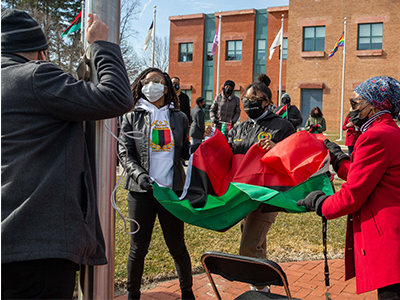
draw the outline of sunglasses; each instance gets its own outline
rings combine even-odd
[[[362,101],[363,100],[365,100],[361,97],[356,97],[358,98],[350,98],[350,101],[351,107],[354,111]]]
[[[143,86],[149,84],[151,82],[153,82],[155,84],[165,84],[165,80],[160,78],[156,78],[152,79],[143,79],[140,81],[142,85]]]
[[[256,96],[253,96],[249,97],[242,97],[242,101],[245,102],[249,101],[252,102],[258,101],[261,100],[263,101],[268,100],[264,97]]]

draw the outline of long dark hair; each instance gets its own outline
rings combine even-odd
[[[161,70],[157,68],[147,68],[135,79],[131,86],[131,89],[133,97],[134,102],[134,106],[135,108],[136,104],[140,98],[146,99],[145,95],[141,92],[143,85],[141,84],[141,80],[145,78],[148,74],[152,72],[156,72],[163,76],[166,85],[168,89],[167,95],[166,93],[164,97],[165,100],[164,105],[168,105],[173,102],[175,108],[179,109],[179,103],[178,98],[173,87],[171,79],[169,75]]]
[[[258,90],[259,91],[265,96],[263,97],[267,98],[271,103],[272,94],[270,88],[269,90],[269,86],[271,82],[270,78],[265,74],[259,74],[257,78],[258,81],[254,82],[246,87],[243,93],[242,92],[242,96],[251,88],[253,88],[254,94],[255,96]]]
[[[311,113],[310,111],[310,116],[313,117],[322,117],[323,115],[322,111],[321,110],[317,105],[316,107],[312,108]],[[318,110],[318,112],[316,115],[315,112],[313,111]]]

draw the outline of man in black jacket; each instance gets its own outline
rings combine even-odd
[[[274,112],[280,115],[292,123],[296,130],[302,123],[303,119],[299,110],[295,105],[291,105],[291,100],[290,95],[286,93],[282,95],[282,105],[281,105],[274,109]],[[286,104],[288,106],[287,107],[285,111],[281,110]],[[285,116],[282,115],[285,114]]]
[[[205,101],[203,97],[198,97],[196,100],[196,104],[197,104],[193,109],[191,113],[192,119],[193,121],[190,128],[190,132],[189,133],[193,140],[193,144],[200,143],[202,142],[204,136],[205,128],[205,114],[203,110],[205,106]]]
[[[124,114],[134,106],[129,81],[119,46],[108,41],[108,28],[96,15],[88,14],[86,38],[90,45],[91,57],[99,80],[97,84],[76,80],[73,76],[46,60],[48,44],[40,25],[23,10],[3,10],[1,18],[1,168],[1,227],[2,299],[72,299],[78,265],[106,265],[105,246],[98,214],[94,188],[85,137],[83,121],[111,118]]]
[[[183,112],[185,113],[188,118],[189,122],[189,126],[190,125],[192,121],[190,111],[190,100],[188,96],[183,92],[181,91],[180,80],[178,77],[172,77],[171,80],[174,87],[176,93],[179,99],[179,109]]]

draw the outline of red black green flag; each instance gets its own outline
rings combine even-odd
[[[63,31],[62,35],[63,37],[69,34],[77,31],[81,29],[81,21],[82,11],[81,11],[72,23]]]
[[[328,196],[334,193],[331,183],[331,179],[327,172],[329,165],[329,153],[323,144],[324,136],[311,134],[305,131],[297,132],[279,143],[273,148],[267,152],[259,148],[257,144],[253,145],[245,155],[238,154],[234,155],[225,137],[217,129],[215,135],[202,143],[191,157],[189,163],[184,191],[180,198],[170,189],[153,184],[154,195],[165,208],[184,222],[201,227],[219,231],[223,231],[229,228],[262,204],[264,211],[284,211],[292,213],[298,213],[305,212],[304,207],[297,206],[297,201],[304,198],[310,192],[316,190],[323,190]]]
[[[152,140],[156,145],[160,145],[162,147],[165,145],[169,144],[171,141],[171,133],[169,129],[166,130],[162,129],[153,129],[152,134]]]
[[[282,108],[277,111],[276,114],[282,116],[282,118],[285,118],[287,115],[287,104],[285,104]]]

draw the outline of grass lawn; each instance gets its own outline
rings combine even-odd
[[[280,213],[267,236],[268,257],[278,262],[317,259],[323,259],[322,234],[321,218],[313,212],[298,214]],[[210,250],[237,254],[240,241],[240,230],[238,224],[227,231],[222,233],[185,224],[185,239],[192,261],[192,266],[195,273],[202,272],[200,257],[203,253]],[[148,284],[154,281],[176,277],[174,264],[163,239],[161,228],[157,220],[155,225],[149,251],[145,263],[143,278],[144,284]],[[129,248],[130,236],[124,232],[124,225],[118,214],[116,218],[115,257],[115,280],[117,287],[124,288],[126,280],[126,264]],[[344,254],[344,239],[346,227],[346,218],[342,217],[336,220],[328,221],[328,258],[342,258]],[[128,217],[127,200],[127,193],[121,185],[117,191],[117,206],[127,219]],[[339,189],[343,181],[335,180],[335,190]],[[327,135],[332,142],[338,139],[339,135]]]

